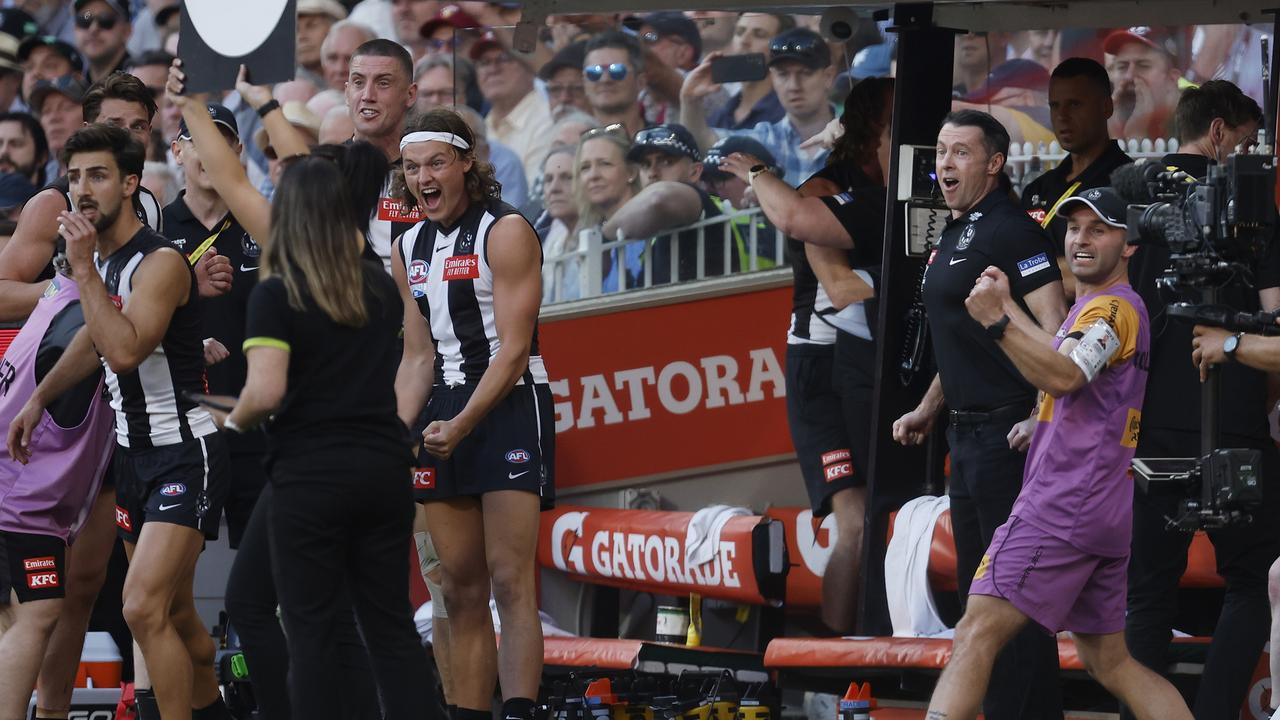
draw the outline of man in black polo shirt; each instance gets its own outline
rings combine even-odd
[[[1051,122],[1058,142],[1069,154],[1062,162],[1027,185],[1022,194],[1022,205],[1036,222],[1052,234],[1054,251],[1068,297],[1074,298],[1074,277],[1067,269],[1064,247],[1067,221],[1057,213],[1060,203],[1080,191],[1109,185],[1111,171],[1133,161],[1108,134],[1108,122],[1114,111],[1110,78],[1102,65],[1089,58],[1073,57],[1065,60],[1054,69],[1049,83],[1049,105]]]
[[[986,267],[996,266],[1010,276],[1014,298],[1044,327],[1057,328],[1065,317],[1061,280],[1048,236],[999,187],[1009,145],[1008,132],[993,117],[980,111],[964,110],[947,115],[937,138],[936,172],[942,193],[952,215],[928,263],[923,294],[939,372],[919,406],[893,423],[894,439],[905,444],[922,443],[944,402],[950,409],[947,437],[951,450],[951,516],[957,554],[957,579],[963,603],[982,555],[997,529],[1007,518],[1021,487],[1036,392],[995,344],[1004,327],[1001,323],[985,329],[970,318],[963,302]],[[1029,626],[998,657],[984,705],[985,716],[991,720],[1063,717],[1054,638]]]
[[[257,282],[261,251],[259,246],[230,213],[227,204],[217,192],[203,167],[187,126],[184,120],[172,148],[175,159],[182,166],[186,188],[163,212],[164,227],[170,240],[189,258],[200,258],[209,249],[229,259],[232,275],[230,290],[224,295],[205,299],[203,306],[203,336],[225,345],[228,357],[206,369],[209,391],[214,394],[238,396],[245,383],[247,367],[242,347],[249,295]],[[253,507],[266,481],[262,463],[265,441],[263,433],[255,432],[227,434],[231,463],[231,488],[224,506],[232,549],[238,546]],[[210,103],[207,107],[213,122],[238,156],[242,150],[235,115],[223,105]]]
[[[1269,565],[1280,553],[1280,530],[1273,519],[1280,516],[1280,456],[1269,434],[1267,377],[1261,372],[1232,362],[1221,366],[1220,446],[1262,450],[1263,505],[1253,524],[1207,531],[1214,545],[1218,572],[1226,582],[1222,611],[1217,620],[1193,710],[1197,718],[1237,717],[1267,636],[1269,621],[1267,578]],[[1159,288],[1155,282],[1169,264],[1168,247],[1142,244],[1130,265],[1130,284],[1141,294],[1151,318],[1151,360],[1137,457],[1185,457],[1199,454],[1200,388],[1198,373],[1190,358],[1192,326],[1167,318],[1167,304],[1178,301],[1199,302],[1198,294]],[[1178,498],[1150,496],[1135,492],[1133,541],[1128,574],[1129,588],[1125,638],[1134,658],[1160,673],[1166,669],[1172,624],[1178,611],[1178,584],[1185,567],[1192,534],[1168,529],[1165,517],[1176,515]],[[1164,156],[1161,165],[1174,166],[1198,178],[1205,178],[1210,160],[1222,164],[1238,145],[1250,146],[1263,117],[1258,104],[1229,82],[1216,80],[1185,91],[1174,112],[1182,152]],[[1244,312],[1280,308],[1280,242],[1272,240],[1264,257],[1252,267],[1256,291],[1239,285],[1222,288],[1219,301]]]

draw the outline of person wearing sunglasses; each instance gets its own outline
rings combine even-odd
[[[586,100],[592,114],[602,126],[620,124],[625,128],[628,139],[648,125],[639,99],[646,84],[645,64],[642,48],[634,37],[615,30],[608,30],[593,37],[587,42],[582,69]]]
[[[132,32],[130,4],[122,0],[77,0],[74,4],[75,14],[75,33],[76,45],[88,61],[87,78],[91,84],[117,70],[123,70],[128,59],[127,44]]]
[[[799,185],[825,165],[828,153],[825,148],[802,149],[800,144],[822,131],[835,114],[828,97],[837,74],[827,44],[819,34],[804,28],[795,28],[775,36],[769,46],[769,71],[772,83],[786,114],[779,122],[759,122],[753,127],[732,133],[751,136],[773,151],[784,171],[786,182],[794,187]],[[701,144],[708,147],[731,132],[727,129],[713,128],[708,124],[702,99],[718,90],[719,86],[711,80],[711,62],[720,55],[712,53],[686,78],[682,89],[681,122],[692,131]]]

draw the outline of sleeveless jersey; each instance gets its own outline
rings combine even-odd
[[[182,392],[205,393],[202,322],[195,278],[190,265],[186,265],[191,281],[187,303],[175,309],[161,342],[137,368],[117,375],[105,362],[107,384],[116,416],[117,441],[122,447],[147,448],[174,444],[218,432],[211,416],[205,409],[181,397]],[[130,241],[103,260],[95,256],[97,267],[109,294],[119,307],[127,307],[132,291],[132,276],[146,256],[157,250],[173,247],[167,239],[148,228],[142,228]]]
[[[411,292],[428,323],[435,348],[435,383],[454,386],[477,383],[500,348],[493,308],[493,277],[487,256],[488,234],[498,219],[510,215],[521,217],[515,208],[497,199],[472,203],[453,228],[443,228],[428,219],[421,222],[401,236],[401,251]],[[539,352],[538,333],[535,325],[527,370],[516,384],[548,383],[547,373]]]
[[[92,504],[111,455],[112,421],[109,406],[101,399],[102,375],[96,374],[58,399],[71,401],[60,408],[47,408],[31,436],[31,461],[24,466],[9,456],[6,446],[0,446],[0,530],[54,536],[70,542],[81,527]],[[31,396],[44,372],[51,368],[83,323],[77,284],[60,275],[55,277],[0,363],[0,426],[7,428]]]

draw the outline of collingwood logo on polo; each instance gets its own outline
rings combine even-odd
[[[971,224],[965,227],[957,244],[957,250],[962,251],[969,248],[976,234],[976,227]]]
[[[242,237],[241,243],[242,247],[242,252],[245,258],[258,258],[261,253],[260,247],[252,237],[246,231]]]
[[[1042,252],[1030,258],[1018,262],[1018,268],[1022,277],[1026,277],[1030,275],[1045,269],[1051,264],[1047,254]]]
[[[981,219],[984,215],[982,212],[976,211],[971,213],[968,217],[969,222],[976,222]]]

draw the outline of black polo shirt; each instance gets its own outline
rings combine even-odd
[[[938,246],[929,260],[923,297],[937,363],[947,404],[952,410],[981,411],[1034,400],[1035,391],[980,324],[970,317],[964,303],[979,276],[991,264],[999,268],[1009,277],[1012,294],[1025,311],[1024,296],[1061,278],[1047,234],[999,188],[982,199],[973,209],[947,223]]]
[[[1197,370],[1191,361],[1192,326],[1188,323],[1169,319],[1166,306],[1177,301],[1199,303],[1200,297],[1196,291],[1177,291],[1159,287],[1156,282],[1170,264],[1170,252],[1166,245],[1141,244],[1129,264],[1130,283],[1141,296],[1151,319],[1151,358],[1143,414],[1143,435],[1164,430],[1195,432],[1200,430],[1200,384]],[[1251,438],[1260,442],[1269,441],[1266,375],[1236,362],[1221,365],[1220,430],[1225,435]],[[1258,290],[1280,287],[1280,243],[1272,240],[1262,258],[1252,263],[1256,288],[1251,289],[1239,283],[1221,289],[1219,302],[1243,311],[1253,312],[1260,309]],[[1207,176],[1208,161],[1204,156],[1177,153],[1165,156],[1162,162],[1200,178]],[[1188,454],[1197,453],[1199,448],[1188,448]]]
[[[1084,190],[1109,186],[1111,173],[1120,166],[1132,163],[1132,159],[1122,150],[1117,142],[1113,140],[1108,142],[1104,153],[1082,171],[1078,172],[1073,168],[1069,155],[1056,167],[1044,173],[1027,185],[1022,194],[1022,206],[1035,221],[1048,229],[1052,237],[1055,255],[1060,256],[1064,255],[1065,240],[1067,225],[1066,219],[1055,211],[1061,201]]]
[[[185,190],[162,211],[166,236],[187,256],[200,251],[210,237],[215,237],[210,247],[216,248],[218,253],[227,257],[232,267],[233,277],[231,290],[226,294],[212,298],[202,298],[203,333],[205,338],[214,337],[225,346],[230,354],[227,359],[206,369],[209,393],[238,396],[245,384],[247,367],[242,347],[245,336],[245,321],[250,293],[257,282],[262,249],[229,212],[211,228],[204,226],[193,214],[185,202]],[[257,437],[258,432],[243,437]]]

